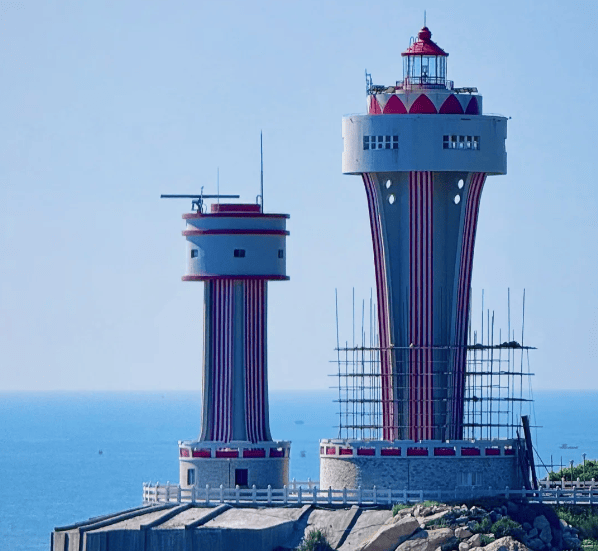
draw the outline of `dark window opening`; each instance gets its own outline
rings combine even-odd
[[[187,474],[187,484],[190,485],[194,485],[195,483],[195,469],[188,469]]]
[[[242,258],[245,257],[245,249],[235,249],[234,252],[234,257],[238,258]]]
[[[283,257],[284,259],[284,251],[283,249],[279,249],[278,252],[278,258],[282,259]]]
[[[248,487],[248,469],[235,469],[235,485],[237,485],[240,487]]]
[[[196,249],[192,249],[191,252],[191,258],[199,257],[198,256],[198,250]]]

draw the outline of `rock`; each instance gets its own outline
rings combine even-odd
[[[454,533],[452,529],[448,528],[442,528],[434,530],[429,530],[428,533],[429,549],[431,551],[437,547],[441,546],[449,540],[454,537]]]
[[[533,528],[528,531],[527,536],[531,539],[535,537],[537,537],[539,532],[537,528]]]
[[[440,519],[446,519],[447,523],[448,522],[450,513],[447,509],[443,511],[438,511],[435,513],[427,517],[424,518],[426,526],[430,526],[431,525],[436,521]]]
[[[548,525],[542,529],[539,535],[539,537],[543,542],[547,544],[547,545],[551,543],[553,538],[550,526]]]
[[[470,537],[474,534],[467,528],[463,527],[459,527],[455,529],[455,533],[454,534],[457,538],[462,540]]]
[[[474,506],[473,506],[470,511],[470,514],[474,516],[478,516],[482,517],[487,514],[487,510],[486,512],[484,509]]]
[[[460,542],[454,535],[453,537],[448,539],[441,547],[441,551],[456,551]]]
[[[559,523],[561,527],[562,530],[564,530],[568,529],[569,525],[568,524],[565,520],[561,519],[559,519]]]
[[[525,522],[522,524],[522,528],[527,532],[528,532],[533,529],[532,525],[527,522]]]
[[[564,537],[562,547],[563,545],[563,549],[573,550],[577,549],[581,547],[581,541],[576,537]]]
[[[544,542],[543,542],[540,538],[537,537],[529,539],[528,544],[527,542],[528,547],[534,551],[541,551],[545,546]]]
[[[482,545],[482,538],[481,534],[474,534],[468,541],[469,547],[472,548],[481,547]]]
[[[466,516],[460,516],[454,521],[458,524],[465,524],[470,519]]]
[[[527,547],[521,543],[509,536],[507,536],[496,540],[482,549],[485,551],[527,551]]]
[[[548,521],[544,515],[539,515],[541,516],[536,517],[533,524],[534,528],[537,528],[540,533],[544,527],[551,527]]]
[[[467,542],[462,542],[459,544],[458,551],[469,551],[470,548]]]
[[[397,518],[395,517],[389,522],[380,527],[375,533],[358,547],[356,551],[391,551],[401,544],[415,532],[419,527],[419,523],[412,515]]]

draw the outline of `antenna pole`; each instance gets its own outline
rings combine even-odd
[[[424,10],[424,27],[426,27],[426,10]]]
[[[263,179],[263,134],[261,130],[260,132],[260,158],[261,164],[260,185],[261,207],[262,213],[264,212]]]

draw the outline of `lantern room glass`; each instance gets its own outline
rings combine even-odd
[[[404,82],[413,85],[446,86],[446,56],[416,55],[408,55],[403,57],[404,65],[403,74],[404,78]]]

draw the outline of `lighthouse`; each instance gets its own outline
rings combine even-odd
[[[367,486],[449,490],[470,485],[499,488],[520,486],[522,478],[515,459],[520,444],[517,439],[479,442],[463,441],[470,293],[475,239],[482,190],[489,176],[507,174],[507,119],[503,116],[483,114],[483,101],[475,87],[456,88],[447,77],[448,53],[432,40],[432,33],[425,25],[403,53],[403,77],[393,85],[376,86],[366,72],[367,114],[344,116],[342,124],[343,147],[342,173],[359,176],[364,184],[372,238],[377,300],[381,440],[322,440],[320,448],[320,480],[323,487],[348,487]]]
[[[267,372],[267,282],[288,280],[286,273],[286,221],[289,215],[264,213],[260,204],[212,203],[209,213],[201,203],[197,211],[182,215],[186,225],[183,235],[186,240],[186,272],[182,279],[188,282],[204,282],[203,326],[202,416],[200,434],[197,440],[179,442],[180,484],[182,488],[211,486],[216,487],[283,487],[288,481],[290,442],[272,441],[269,425]]]
[[[391,87],[368,86],[367,115],[344,117],[343,122],[343,173],[361,176],[366,192],[373,246],[376,281],[381,354],[383,433],[385,439],[457,439],[462,437],[466,353],[471,279],[475,238],[481,194],[488,176],[506,173],[507,159],[505,146],[507,122],[506,117],[482,114],[482,99],[475,88],[456,88],[447,77],[447,53],[431,40],[431,31],[425,26],[419,31],[417,39],[403,53],[403,79]]]

